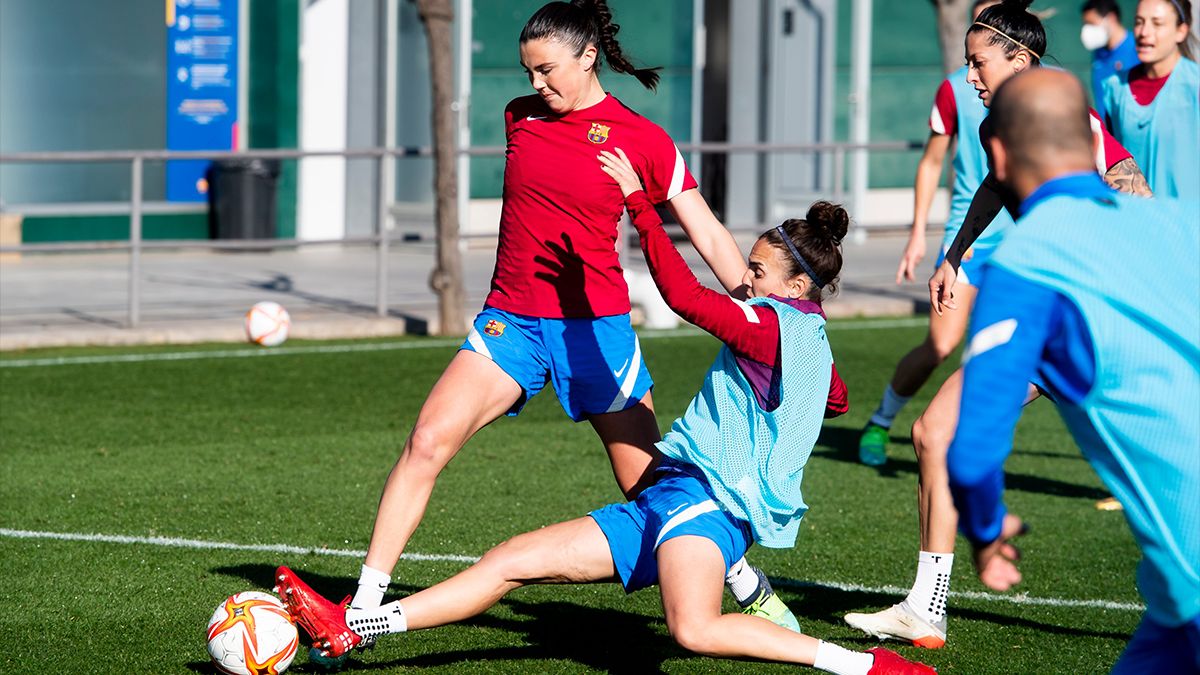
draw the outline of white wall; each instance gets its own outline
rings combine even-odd
[[[347,143],[347,104],[349,0],[311,0],[306,2],[303,12],[300,53],[301,82],[300,105],[300,148],[307,150],[343,150]],[[346,159],[338,157],[306,158],[300,162],[297,229],[297,237],[303,239],[339,238],[345,234],[345,193]]]

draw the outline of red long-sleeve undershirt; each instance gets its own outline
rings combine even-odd
[[[740,362],[743,372],[769,370],[769,378],[750,377],[751,381],[777,382],[782,370],[779,320],[774,310],[767,306],[748,304],[703,286],[691,271],[662,227],[662,222],[644,191],[637,191],[627,196],[626,203],[630,217],[640,236],[641,246],[651,273],[666,303],[683,318],[707,331],[728,345]],[[847,390],[834,364],[826,407],[825,417],[835,417],[849,411]],[[809,313],[823,313],[819,305],[811,302],[777,298]],[[757,391],[759,401],[772,407],[768,391]]]

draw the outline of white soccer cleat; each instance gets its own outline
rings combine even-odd
[[[916,646],[932,649],[944,647],[946,639],[946,618],[936,624],[932,624],[916,616],[909,608],[906,602],[902,602],[884,610],[870,614],[858,613],[850,613],[845,616],[845,621],[851,626],[880,639],[895,639],[910,642]]]

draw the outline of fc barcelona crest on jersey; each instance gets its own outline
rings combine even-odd
[[[608,138],[610,127],[597,123],[593,123],[587,136],[590,141],[597,144],[602,144],[606,142]]]
[[[502,335],[506,327],[505,323],[495,320],[489,320],[484,327],[484,333],[491,336],[498,337]]]

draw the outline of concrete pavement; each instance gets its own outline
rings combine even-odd
[[[254,302],[273,299],[289,310],[293,321],[292,337],[303,339],[349,338],[431,332],[437,328],[437,304],[427,282],[433,265],[434,244],[427,242],[393,243],[388,258],[387,318],[376,316],[377,253],[372,247],[332,245],[270,252],[146,251],[142,255],[140,323],[128,329],[128,255],[120,252],[84,254],[24,254],[18,262],[0,261],[0,351],[76,345],[155,344],[244,341],[243,315]],[[917,282],[896,287],[893,277],[905,237],[899,234],[874,234],[862,244],[847,240],[839,294],[826,303],[830,317],[910,315],[928,310],[924,282],[930,274],[940,235],[929,236],[927,257]],[[463,255],[467,292],[466,315],[471,318],[483,304],[495,259],[494,242],[481,241]],[[704,283],[715,286],[712,274],[684,240],[677,244]],[[625,255],[627,269],[646,273],[638,251]],[[754,237],[738,236],[743,251],[748,251]]]

